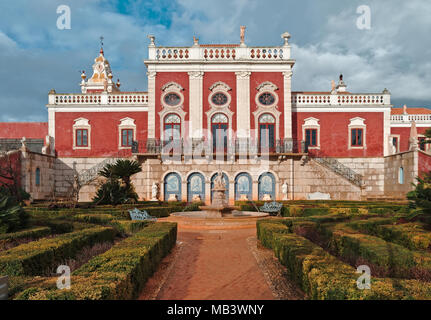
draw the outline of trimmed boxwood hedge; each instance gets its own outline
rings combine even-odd
[[[4,248],[7,244],[15,242],[19,240],[26,239],[30,239],[34,240],[43,237],[47,236],[51,233],[51,229],[48,227],[32,227],[32,228],[13,233],[1,234],[0,235],[0,250]]]
[[[356,273],[354,268],[342,262],[319,247],[310,241],[298,235],[290,233],[279,232],[280,228],[275,228],[271,238],[270,226],[268,222],[263,222],[258,225],[258,229],[265,230],[265,232],[258,231],[258,235],[263,235],[267,238],[263,241],[259,238],[263,244],[270,244],[280,262],[290,271],[290,274],[306,293],[310,299],[339,299],[343,300],[350,299],[431,299],[431,284],[414,280],[399,280],[395,281],[387,278],[378,278],[372,277],[371,282],[371,290],[359,290],[356,284],[359,274]]]
[[[380,238],[370,235],[352,232],[352,230],[340,224],[333,230],[323,227],[326,232],[325,236],[331,235],[329,243],[329,249],[337,255],[354,263],[359,256],[366,261],[382,268],[393,277],[404,277],[411,268],[417,268],[431,271],[431,255],[427,253],[411,251],[403,246],[388,242]]]
[[[138,296],[147,280],[157,268],[161,260],[171,249],[175,245],[177,232],[177,224],[164,222],[151,224],[132,236],[117,244],[106,252],[92,259],[86,264],[73,272],[71,280],[71,290],[58,290],[55,286],[55,279],[48,280],[42,287],[25,289],[15,299],[48,300],[104,300],[133,299]]]
[[[42,239],[24,244],[18,246],[0,253],[0,274],[9,275],[41,275],[56,264],[73,257],[84,247],[93,245],[100,242],[113,241],[115,234],[114,228],[106,227],[96,227],[71,233],[65,234],[52,238]]]

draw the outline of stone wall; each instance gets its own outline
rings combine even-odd
[[[205,159],[195,160],[191,163],[163,163],[158,159],[141,157],[137,159],[142,165],[143,171],[132,177],[132,182],[141,200],[151,200],[151,187],[154,182],[159,183],[159,199],[163,200],[164,190],[164,177],[171,172],[177,172],[182,180],[182,200],[187,202],[187,177],[194,172],[200,172],[205,178],[205,202],[210,203],[210,185],[211,177],[220,169],[227,174],[229,181],[229,198],[231,205],[234,201],[235,191],[235,178],[239,173],[246,172],[251,175],[253,183],[253,190],[252,194],[253,200],[258,200],[258,181],[261,174],[265,172],[272,172],[276,181],[275,191],[277,200],[283,200],[281,186],[286,181],[288,185],[288,199],[306,199],[307,194],[316,192],[329,193],[332,199],[341,200],[360,200],[367,195],[384,194],[384,158],[340,158],[339,161],[365,177],[365,189],[363,190],[346,179],[312,160],[298,157],[285,159],[280,161],[276,158],[260,164],[253,161],[229,163],[208,163]],[[56,192],[60,194],[68,192],[70,186],[73,181],[74,169],[78,172],[89,169],[106,158],[60,158],[56,160],[55,178]],[[80,201],[91,201],[102,179],[98,179],[80,190]]]
[[[401,198],[405,198],[407,193],[413,189],[412,183],[416,183],[416,179],[415,179],[418,175],[418,151],[410,151],[408,152],[400,153],[393,155],[388,156],[384,158],[385,170],[385,177],[384,181],[385,195],[390,197]],[[404,180],[402,185],[399,180],[400,169],[402,166],[404,173]]]
[[[378,158],[337,158],[338,161],[347,167],[348,167],[357,173],[363,176],[363,180],[365,188],[364,191],[364,196],[384,196],[385,192],[385,161],[383,157]]]
[[[21,180],[22,186],[31,196],[33,200],[41,200],[50,199],[53,195],[55,176],[55,164],[56,158],[50,155],[30,152],[21,152]],[[36,171],[39,167],[40,173],[40,184],[36,186]]]

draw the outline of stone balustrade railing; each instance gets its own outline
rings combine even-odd
[[[414,121],[417,123],[431,123],[431,114],[414,115],[410,114],[403,114],[399,115],[391,115],[391,123],[410,123]]]
[[[291,102],[293,106],[297,106],[334,105],[390,105],[390,93],[376,94],[320,94],[316,94],[298,93],[292,92]]]
[[[266,61],[275,61],[290,60],[290,46],[274,47],[244,47],[233,45],[235,46],[204,46],[182,47],[149,47],[149,60],[164,61],[190,61],[194,60],[211,61],[230,61],[241,60]]]
[[[131,105],[148,106],[148,93],[138,93],[103,93],[69,94],[63,94],[49,93],[49,104],[52,105]]]

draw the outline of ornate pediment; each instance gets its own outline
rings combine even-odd
[[[273,91],[278,90],[278,87],[274,84],[271,82],[267,81],[262,83],[256,88],[258,91]]]
[[[212,91],[228,91],[232,90],[227,84],[221,81],[219,81],[215,83],[209,88]]]
[[[182,86],[175,82],[171,81],[162,86],[162,91],[182,91],[184,90]]]

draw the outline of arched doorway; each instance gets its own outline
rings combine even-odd
[[[199,197],[201,201],[205,201],[205,180],[203,175],[199,173],[192,173],[188,178],[187,184],[188,196],[188,202],[192,202],[197,197]]]
[[[181,177],[176,173],[170,173],[165,177],[164,182],[164,200],[167,201],[170,199],[172,200],[174,197],[179,201],[181,201]]]
[[[228,123],[228,119],[226,115],[222,113],[216,113],[211,119],[211,131],[213,139],[213,151],[223,152],[227,150],[227,145]]]
[[[224,172],[222,175],[226,190],[225,192],[225,196],[227,203],[229,200],[229,181],[228,177]],[[216,172],[211,178],[211,201],[212,203],[213,195],[214,181],[216,178],[218,174]]]
[[[259,127],[259,147],[260,151],[264,151],[275,152],[275,119],[270,113],[265,113],[259,117],[258,123]]]
[[[265,195],[269,195],[271,198],[271,200],[275,200],[275,178],[273,174],[268,172],[263,174],[259,177],[258,184],[258,188],[259,200],[263,200],[265,196]]]
[[[252,180],[249,174],[247,173],[241,173],[236,177],[235,182],[235,200],[245,199],[245,196],[248,200],[252,200]]]

